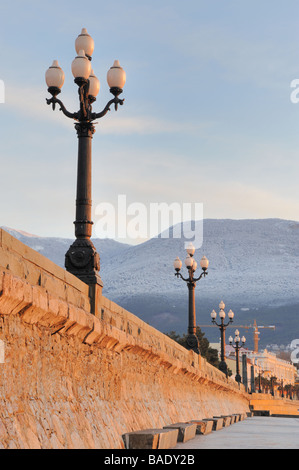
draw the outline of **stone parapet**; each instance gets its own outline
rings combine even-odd
[[[100,294],[97,299],[95,315],[91,313],[90,293],[87,285],[9,235],[0,229],[0,339],[5,345],[5,363],[0,365],[1,372],[0,391],[0,448],[124,448],[122,435],[142,429],[162,429],[170,423],[186,422],[209,416],[248,412],[249,398],[242,387],[209,364],[201,357],[179,345],[132,314]]]

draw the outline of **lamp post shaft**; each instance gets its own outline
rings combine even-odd
[[[239,354],[239,345],[237,342],[236,349],[236,376],[235,378],[238,383],[241,383],[240,369]]]
[[[92,223],[91,219],[92,205],[91,193],[92,179],[92,165],[91,161],[92,157],[92,136],[93,130],[91,126],[89,131],[82,131],[81,127],[77,130],[78,136],[78,153],[77,176],[76,212],[75,229],[75,234],[76,238],[90,239],[92,234]]]
[[[196,323],[195,304],[195,284],[193,283],[188,283],[189,299],[189,320],[188,331],[189,335],[196,334]]]
[[[259,393],[262,393],[261,384],[261,372],[259,372]]]
[[[219,369],[226,374],[227,374],[227,365],[225,359],[225,330],[224,321],[222,318],[221,323],[220,329],[221,333],[221,360],[219,365]]]
[[[224,362],[225,362],[225,328],[223,324],[223,318],[222,320],[222,324],[220,329],[221,331],[221,361]]]
[[[199,343],[199,341],[196,334],[196,324],[195,301],[195,291],[196,283],[194,282],[188,282],[189,302],[189,314],[188,329],[187,344],[188,348],[199,354],[200,354]]]

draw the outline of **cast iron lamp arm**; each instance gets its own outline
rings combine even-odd
[[[188,278],[184,278],[180,272],[176,272],[175,275],[177,277],[179,277],[186,282],[190,282],[191,281],[190,277]]]
[[[65,116],[72,119],[79,120],[79,114],[87,115],[85,100],[80,99],[80,103],[82,108],[79,112],[72,113],[67,110],[62,101],[56,98],[57,97],[53,97],[49,99],[45,98],[48,105],[52,104],[52,109],[55,110],[55,104],[59,104],[61,110]],[[118,105],[123,105],[125,100],[116,97],[110,100],[102,111],[98,113],[90,113],[91,121],[99,119],[105,116],[110,110],[111,105],[114,104],[117,111]]]
[[[63,114],[69,118],[73,119],[78,120],[78,113],[70,113],[66,108],[62,102],[62,101],[56,98],[57,97],[53,97],[49,99],[46,98],[46,101],[48,105],[52,104],[52,109],[55,110],[55,105],[59,103],[60,109],[63,113]]]
[[[208,273],[207,271],[203,271],[198,278],[194,278],[193,281],[196,282],[200,280],[203,276],[205,277]]]
[[[91,120],[99,119],[105,116],[110,109],[111,105],[113,104],[115,105],[115,109],[117,112],[118,106],[119,105],[123,105],[124,101],[125,101],[124,99],[120,99],[117,97],[116,97],[111,100],[110,100],[102,111],[98,113],[91,113]]]
[[[221,327],[227,328],[227,326],[229,326],[232,322],[233,324],[233,320],[228,321],[226,324],[222,323],[224,324],[220,323],[219,325],[216,321],[217,320],[212,320],[212,324],[213,323],[220,328]]]
[[[237,344],[236,342],[236,345],[231,344],[231,346],[235,349],[239,349],[241,348],[246,344],[242,342],[238,342]]]

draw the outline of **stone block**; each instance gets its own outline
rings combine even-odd
[[[39,323],[43,326],[49,327],[53,327],[62,326],[67,321],[68,317],[68,307],[67,303],[61,300],[56,298],[50,294],[48,294],[48,311],[46,315],[41,319]]]
[[[68,319],[65,324],[65,328],[63,332],[71,336],[76,336],[80,339],[83,340],[89,332],[93,331],[94,323],[94,317],[92,314],[88,313],[83,310],[72,305],[69,305],[68,315]]]
[[[226,427],[231,425],[232,421],[232,416],[230,415],[222,415],[220,416],[216,416],[213,418],[222,418],[223,420],[223,427]]]
[[[204,421],[212,421],[212,430],[215,431],[219,430],[223,428],[223,418],[218,418],[212,417],[214,418],[204,419]]]
[[[0,310],[1,314],[16,314],[31,305],[32,301],[32,288],[29,284],[18,278],[12,276],[9,272],[5,272],[2,278],[2,289],[0,293]]]
[[[164,429],[178,429],[178,442],[186,442],[189,440],[194,438],[196,433],[197,427],[198,426],[194,423],[177,423],[166,426],[164,426]]]
[[[48,314],[48,296],[46,291],[42,288],[38,286],[32,286],[32,304],[27,308],[25,310],[22,314],[22,319],[24,322],[32,324],[37,323],[44,317]]]
[[[211,433],[213,429],[213,423],[212,421],[196,420],[191,420],[190,423],[194,423],[197,426],[196,433],[197,434],[203,435]]]
[[[138,431],[127,433],[122,436],[124,443],[126,449],[169,449],[175,447],[177,443],[179,431],[176,427],[175,429],[150,429]]]

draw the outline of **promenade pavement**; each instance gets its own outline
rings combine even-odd
[[[283,417],[249,417],[244,420],[207,435],[196,435],[196,437],[185,443],[178,443],[174,449],[299,449],[299,418]]]

